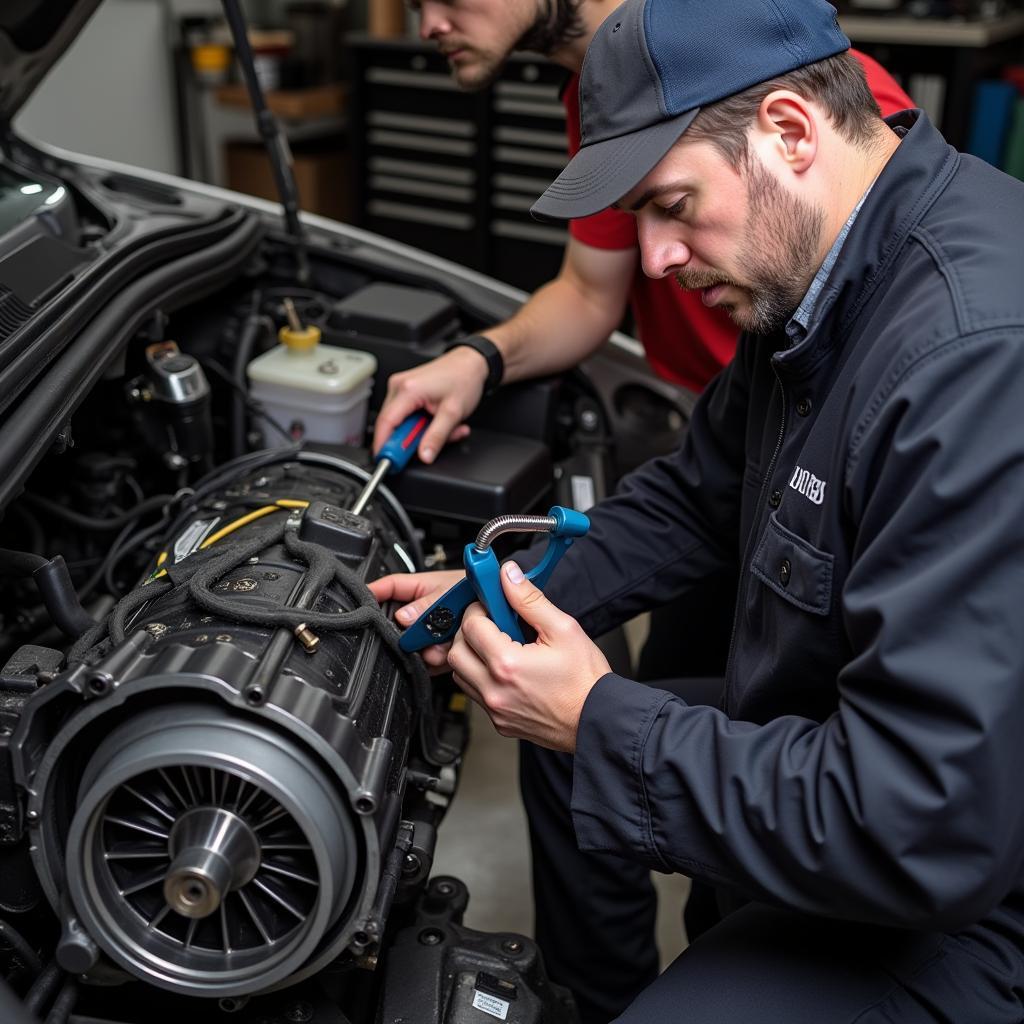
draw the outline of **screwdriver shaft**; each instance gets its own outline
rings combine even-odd
[[[350,510],[353,515],[360,515],[391,467],[391,460],[384,458],[379,461],[375,470]]]

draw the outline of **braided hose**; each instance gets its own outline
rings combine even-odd
[[[476,550],[482,553],[488,549],[496,538],[506,533],[519,532],[549,533],[557,527],[557,520],[552,516],[541,516],[514,514],[509,514],[496,517],[485,524],[480,531],[475,542]]]

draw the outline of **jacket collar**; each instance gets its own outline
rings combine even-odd
[[[792,373],[808,372],[831,352],[839,349],[854,321],[898,257],[906,241],[949,182],[959,162],[959,154],[946,142],[921,109],[903,111],[886,119],[890,127],[907,129],[905,137],[877,178],[843,246],[819,298],[810,332],[798,345],[774,353],[778,367]]]

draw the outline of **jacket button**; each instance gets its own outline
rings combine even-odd
[[[783,496],[781,490],[777,489],[772,491],[768,501],[771,508],[776,509],[780,506]]]
[[[797,403],[796,408],[797,412],[801,417],[805,417],[809,415],[812,409],[812,404],[809,398],[803,397]]]
[[[781,564],[779,572],[779,578],[780,582],[784,587],[788,585],[791,573],[791,564],[788,559],[784,559]]]

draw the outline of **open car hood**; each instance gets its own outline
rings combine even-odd
[[[52,67],[60,58],[102,0],[5,0],[0,6],[0,127],[6,127]]]

